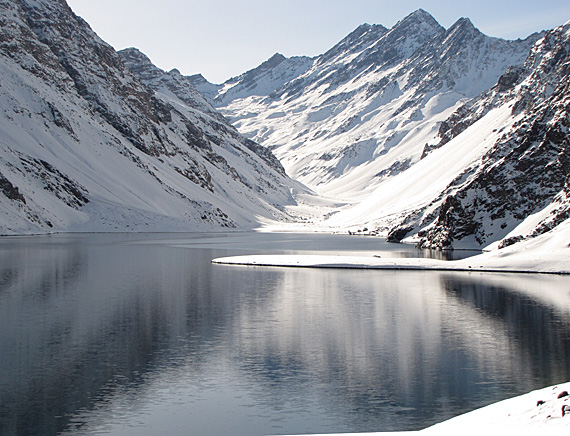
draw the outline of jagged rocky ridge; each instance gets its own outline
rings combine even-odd
[[[293,184],[271,152],[243,137],[176,71],[166,73],[154,67],[146,57],[131,51],[120,56],[94,33],[86,22],[72,12],[64,0],[10,0],[0,3],[0,107],[0,128],[3,133],[0,143],[0,234],[62,230],[186,230],[217,227],[255,226],[257,216],[287,219],[280,207],[293,201],[289,190]]]
[[[184,103],[186,111],[185,116],[193,122],[187,126],[189,130],[194,130],[195,141],[199,141],[199,131],[216,133],[205,133],[209,140],[219,145],[224,139],[231,138],[255,153],[257,157],[263,159],[268,166],[285,177],[285,171],[282,165],[268,149],[240,135],[234,127],[230,125],[227,121],[195,88],[187,77],[181,75],[179,71],[175,69],[167,73],[153,65],[148,57],[135,48],[130,48],[118,52],[126,66],[146,85],[167,101],[174,99],[174,103],[178,100]],[[212,162],[221,161],[221,157],[209,156]],[[250,162],[255,168],[258,164],[251,159]],[[243,158],[248,158],[246,153]],[[262,172],[262,168],[257,168]]]
[[[547,33],[543,39],[534,47],[522,68],[507,71],[490,91],[460,108],[440,129],[441,143],[446,143],[451,137],[470,133],[468,128],[495,106],[507,105],[517,119],[485,154],[477,166],[467,169],[439,196],[443,199],[433,223],[407,216],[405,227],[400,226],[392,231],[400,236],[428,225],[426,230],[419,231],[421,247],[436,248],[452,247],[455,242],[472,236],[479,245],[502,239],[518,225],[535,213],[543,217],[526,230],[526,234],[514,234],[501,241],[500,248],[524,239],[536,236],[552,229],[569,217],[570,205],[568,198],[570,167],[570,24]]]
[[[407,16],[390,29],[377,25],[362,25],[329,51],[313,60],[312,66],[306,71],[274,91],[263,96],[253,95],[215,103],[243,134],[271,148],[284,165],[288,173],[322,194],[338,196],[346,199],[361,198],[385,180],[408,169],[420,160],[426,146],[435,143],[439,125],[465,101],[489,89],[510,66],[522,64],[533,44],[541,35],[535,34],[524,40],[510,41],[489,37],[478,31],[468,19],[462,19],[446,30],[430,15],[421,9]]]

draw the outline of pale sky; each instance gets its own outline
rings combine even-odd
[[[211,82],[221,83],[254,67],[278,52],[288,57],[301,55],[314,56],[325,52],[362,23],[381,24],[389,28],[410,13],[420,8],[427,10],[442,26],[449,28],[458,18],[467,17],[486,35],[510,39],[523,38],[534,32],[553,28],[570,20],[570,0],[423,0],[161,0],[67,0],[74,12],[85,19],[99,36],[118,50],[128,47],[137,47],[159,67],[165,70],[176,68],[186,75],[201,73]]]

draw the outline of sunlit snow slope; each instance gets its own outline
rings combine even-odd
[[[420,160],[426,144],[435,141],[439,126],[463,102],[492,87],[509,66],[522,64],[538,34],[523,41],[507,41],[482,35],[467,19],[461,19],[447,31],[426,12],[420,9],[402,20],[389,30],[381,26],[362,25],[327,53],[314,59],[309,69],[274,91],[263,95],[253,94],[228,101],[228,94],[220,94],[214,102],[242,133],[272,149],[289,174],[321,193],[352,199],[361,199],[385,180],[411,167]]]

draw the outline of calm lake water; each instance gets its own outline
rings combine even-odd
[[[538,275],[298,269],[211,265],[214,257],[258,253],[341,253],[390,256],[429,256],[408,246],[387,244],[376,238],[324,235],[239,233],[235,234],[66,235],[0,238],[0,435],[22,435],[249,435],[415,430],[502,399],[570,380],[570,285],[567,277]]]

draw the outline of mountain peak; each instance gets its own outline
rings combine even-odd
[[[123,59],[130,59],[134,61],[136,60],[138,64],[143,64],[147,65],[152,63],[149,57],[143,53],[138,49],[134,47],[130,47],[119,51],[120,54]]]
[[[418,9],[407,16],[398,22],[393,28],[406,27],[410,25],[424,24],[432,27],[436,27],[441,28],[440,24],[436,21],[434,17],[423,9]]]
[[[244,73],[239,76],[234,77],[228,80],[227,83],[235,83],[241,80],[245,79],[249,80],[258,75],[264,72],[272,69],[276,67],[288,58],[279,53],[275,53],[275,54],[265,61],[258,66]]]
[[[369,30],[371,27],[372,29],[372,25],[368,23],[364,23],[360,25],[355,29],[355,32],[362,33]]]
[[[468,18],[462,17],[457,20],[448,30],[448,33],[451,34],[455,32],[469,33],[476,34],[482,33],[473,25],[472,21]]]
[[[429,21],[430,20],[434,20],[433,16],[423,9],[421,8],[413,12],[414,13],[409,14],[409,17],[414,17],[417,19],[425,20]]]
[[[268,62],[279,62],[279,63],[286,59],[286,57],[280,53],[276,52],[278,53],[276,53],[268,59]]]
[[[413,40],[427,40],[441,33],[445,32],[445,28],[438,23],[429,13],[422,9],[419,9],[400,20],[390,29],[389,33],[394,37],[398,38],[402,35]]]
[[[275,67],[287,59],[285,56],[280,53],[275,53],[274,55],[270,57],[267,61],[263,62],[260,66],[262,68],[273,68]]]
[[[154,65],[149,57],[138,49],[133,47],[130,47],[117,52],[125,66],[134,73],[139,76],[143,76],[148,80],[160,77],[163,72]]]

